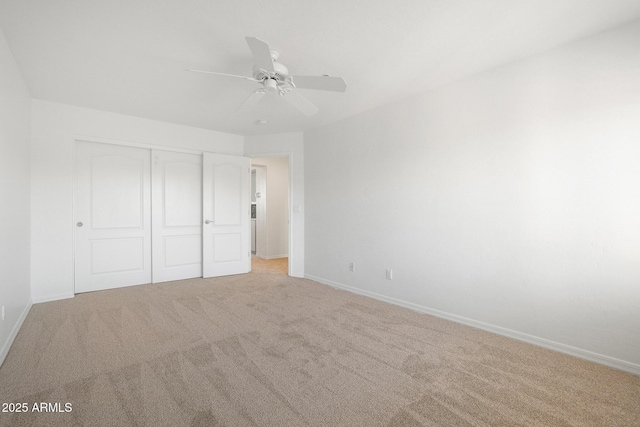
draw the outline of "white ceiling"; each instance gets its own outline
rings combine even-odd
[[[300,131],[335,121],[454,81],[468,76],[640,18],[640,0],[219,0],[0,0],[0,25],[34,98],[244,135]],[[241,114],[235,110],[256,87],[257,83],[239,79],[186,72],[187,67],[251,76],[252,59],[244,37],[252,35],[268,42],[292,74],[343,76],[348,86],[346,93],[299,90],[321,110],[316,116],[306,117],[275,95],[265,97],[254,111]],[[258,119],[268,120],[268,125],[256,125]]]

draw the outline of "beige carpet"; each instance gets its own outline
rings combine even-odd
[[[435,426],[640,426],[640,377],[632,375],[315,283],[282,275],[282,262],[275,273],[264,260],[255,261],[253,274],[213,279],[198,279],[83,294],[73,299],[33,305],[0,371],[0,402],[27,403],[28,413],[0,413],[0,425],[71,426]],[[64,411],[68,402],[71,412],[39,413],[31,410],[43,401],[48,409]]]

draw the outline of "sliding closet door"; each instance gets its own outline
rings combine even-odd
[[[249,203],[250,197],[249,176],[249,159],[244,157],[204,153],[203,164],[203,277],[221,276],[235,274],[246,273],[250,271],[250,216]]]
[[[154,283],[198,277],[202,277],[202,155],[152,150],[152,217],[153,279]]]
[[[249,158],[208,153],[198,155],[88,142],[76,142],[74,188],[75,292],[79,293],[147,283],[245,273],[250,272]]]
[[[151,221],[150,198],[150,152],[145,149],[87,142],[77,142],[76,149],[74,187],[75,291],[77,293],[147,283],[151,282]]]

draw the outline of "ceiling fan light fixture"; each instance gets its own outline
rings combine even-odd
[[[272,78],[268,78],[263,81],[264,90],[271,93],[276,91],[277,89],[277,81]]]

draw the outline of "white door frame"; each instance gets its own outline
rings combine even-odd
[[[292,153],[288,151],[283,152],[254,153],[247,155],[252,160],[252,168],[253,166],[253,159],[259,158],[282,157],[287,157],[288,177],[289,182],[288,189],[288,269],[287,274],[292,277],[292,259],[298,260],[294,250],[292,252],[293,236],[292,220],[293,216],[292,191],[293,186],[292,165]]]
[[[268,198],[268,193],[266,188],[267,184],[266,173],[267,175],[267,168],[265,165],[255,164],[251,163],[251,169],[256,170],[256,188],[257,192],[261,193],[259,198],[256,195],[256,251],[255,255],[260,258],[264,258],[266,255],[268,245],[267,234],[267,220],[268,218],[265,200]],[[262,183],[263,187],[259,187]]]

